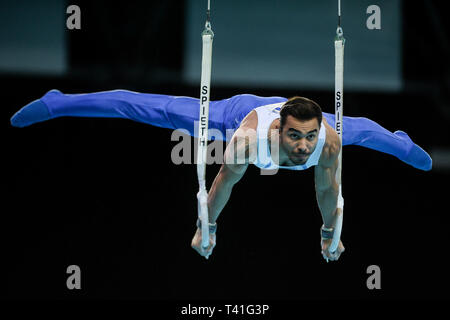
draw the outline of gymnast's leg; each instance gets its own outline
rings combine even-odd
[[[344,116],[342,132],[343,132],[343,146],[348,145],[357,145],[383,152],[395,156],[404,162],[418,169],[429,171],[432,167],[432,159],[425,151],[412,141],[408,135],[402,131],[396,131],[393,133],[384,128],[372,120],[362,117],[350,117]],[[335,114],[323,113],[324,117],[332,127],[335,122]]]
[[[160,127],[172,129],[186,129],[192,137],[198,136],[194,123],[199,119],[199,99],[188,97],[141,93],[125,90],[117,90],[80,94],[65,94],[57,90],[51,90],[42,97],[30,103],[18,111],[11,119],[11,125],[18,127],[24,127],[36,123],[63,116],[82,117],[124,118]],[[227,99],[210,102],[209,119],[209,128],[221,130],[222,136],[214,138],[226,139],[227,135],[226,129],[235,129],[248,112],[259,106],[287,100],[286,98],[278,97],[260,97],[248,94],[240,94]]]
[[[199,108],[198,99],[186,97],[177,97],[165,95],[151,94],[145,94],[124,90],[116,90],[92,93],[78,94],[64,94],[57,90],[51,90],[42,97],[30,103],[17,112],[11,119],[11,125],[18,127],[24,127],[39,122],[59,117],[67,116],[74,117],[90,117],[121,118],[128,119],[161,127],[175,129],[178,125],[172,121],[171,113],[173,104],[177,107],[176,112],[178,112],[180,117],[185,116],[192,118]],[[211,118],[213,123],[215,118]]]

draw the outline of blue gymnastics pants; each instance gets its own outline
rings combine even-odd
[[[198,136],[193,121],[198,121],[199,113],[199,99],[188,97],[141,93],[125,90],[118,90],[80,94],[64,94],[57,90],[51,90],[42,97],[30,103],[15,113],[11,119],[11,124],[16,127],[25,127],[34,123],[65,116],[78,117],[100,117],[129,119],[154,126],[172,129],[186,129],[191,136]],[[393,155],[408,164],[416,168],[427,171],[432,168],[432,159],[425,151],[413,142],[405,132],[401,131],[391,132],[369,119],[362,117],[352,117],[344,116],[343,125],[343,145],[357,145]],[[261,97],[249,94],[241,94],[222,100],[210,102],[209,117],[209,128],[220,130],[223,138],[227,138],[226,130],[238,128],[242,120],[250,111],[259,106],[286,101],[285,97]],[[323,116],[333,128],[335,122],[334,115],[323,112]]]

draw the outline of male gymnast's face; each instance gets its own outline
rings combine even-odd
[[[310,120],[300,120],[290,115],[287,115],[286,122],[280,133],[280,147],[281,149],[295,165],[301,165],[305,164],[310,156],[314,151],[317,145],[320,126],[316,117]]]

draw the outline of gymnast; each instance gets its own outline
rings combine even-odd
[[[234,185],[242,178],[249,164],[253,164],[262,169],[304,170],[314,166],[316,197],[323,221],[321,245],[323,258],[336,262],[345,248],[340,240],[336,251],[329,250],[337,217],[341,214],[337,204],[338,186],[334,178],[338,165],[338,155],[341,148],[339,137],[332,126],[335,122],[335,115],[323,112],[317,103],[305,97],[262,97],[249,94],[240,94],[224,100],[210,102],[209,117],[209,128],[220,130],[226,140],[228,136],[226,131],[232,129],[234,132],[225,150],[224,162],[214,180],[208,194],[208,204],[210,232],[209,247],[205,248],[201,247],[201,230],[198,222],[191,246],[201,255],[208,258],[216,244],[216,220],[228,201]],[[50,90],[45,95],[22,108],[11,117],[11,124],[16,127],[24,127],[40,122],[59,117],[97,117],[129,119],[155,126],[172,129],[186,129],[193,138],[198,136],[193,124],[199,119],[199,99],[188,97],[141,93],[125,90],[117,90],[79,94],[65,94],[57,90]],[[343,123],[342,145],[358,145],[392,155],[415,168],[426,171],[432,170],[432,158],[403,131],[391,132],[369,119],[362,117],[345,117]],[[243,161],[236,161],[238,155],[244,154]]]

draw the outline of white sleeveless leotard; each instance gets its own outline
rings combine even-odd
[[[304,170],[310,167],[318,164],[326,138],[326,129],[324,124],[322,123],[319,133],[317,145],[314,151],[310,156],[304,165],[290,166],[279,166],[272,160],[269,147],[268,138],[268,131],[273,120],[280,118],[280,114],[281,106],[286,102],[275,103],[275,104],[266,105],[253,109],[256,111],[258,119],[257,132],[257,156],[253,164],[262,169],[272,170],[277,168],[292,170]]]

